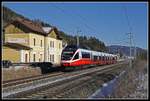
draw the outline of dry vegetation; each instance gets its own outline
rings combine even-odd
[[[142,89],[143,91],[141,91],[139,92],[142,93],[137,95],[139,85],[141,86],[141,81],[143,82],[147,81],[146,82],[147,84],[148,79],[144,79],[146,81],[143,81],[142,81],[140,77],[143,76],[145,78],[145,75],[147,75],[147,67],[148,69],[147,63],[146,61],[138,60],[133,63],[133,67],[131,68],[127,68],[125,75],[123,75],[120,79],[119,81],[118,79],[117,85],[114,90],[114,92],[112,96],[110,97],[117,98],[147,98],[147,88],[146,90],[146,94],[144,91],[143,93],[144,89],[143,88],[146,88],[144,87],[143,86]]]
[[[26,67],[17,68],[17,69],[13,67],[9,68],[5,69],[7,68],[2,68],[2,81],[4,81],[9,80],[22,78],[27,77],[38,75],[42,74],[41,73],[41,72],[40,68],[36,68]]]

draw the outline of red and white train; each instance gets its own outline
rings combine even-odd
[[[62,66],[67,67],[78,67],[86,65],[98,65],[113,64],[117,62],[117,55],[115,55],[107,53],[94,51],[80,48],[75,45],[69,45],[65,47],[62,52],[61,61]]]

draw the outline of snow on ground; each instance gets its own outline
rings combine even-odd
[[[131,93],[129,97],[132,98],[148,98],[148,74],[141,74],[140,73],[139,77],[138,81],[139,79],[138,85],[136,90],[132,95]]]

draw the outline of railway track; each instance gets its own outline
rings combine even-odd
[[[2,87],[6,87],[16,85],[25,83],[29,82],[33,82],[33,81],[42,79],[51,77],[56,76],[63,74],[63,72],[59,72],[55,73],[48,74],[42,75],[40,75],[29,77],[17,79],[13,80],[3,81]]]
[[[2,87],[6,87],[16,85],[25,83],[30,82],[36,80],[47,78],[54,76],[60,75],[64,73],[62,72],[54,72],[56,73],[47,74],[43,75],[43,74],[29,77],[22,78],[10,80],[4,81],[2,81]],[[86,68],[87,70],[90,68]],[[84,70],[83,68],[82,70]]]
[[[104,83],[108,81],[113,79],[117,73],[118,75],[119,73],[120,72],[115,72],[119,69],[121,68],[116,67],[118,68],[109,69],[102,71],[99,72],[95,74],[90,75],[90,76],[88,75],[84,77],[82,77],[73,81],[68,82],[57,86],[55,87],[50,88],[43,91],[37,91],[39,92],[32,95],[30,95],[24,98],[30,98],[34,99],[41,98],[63,98],[67,97],[68,98],[71,93],[75,93],[75,92],[80,90],[81,89],[85,86],[88,86],[88,84],[96,82],[96,80],[92,80],[94,79],[92,78],[97,76],[99,79],[98,84],[99,82],[100,86]],[[72,97],[74,96],[70,96],[70,98]],[[105,73],[107,74],[104,74]]]
[[[117,69],[117,65],[125,64],[122,61],[121,63],[110,65],[93,68],[87,69],[81,71],[77,71],[60,75],[53,77],[45,78],[40,80],[36,80],[32,82],[23,84],[22,85],[18,85],[13,87],[9,87],[3,88],[3,95],[2,93],[3,98],[23,98],[25,97],[30,98],[30,97],[32,98],[35,93],[36,96],[36,93],[40,92],[40,93],[43,97],[41,98],[44,98],[46,94],[49,94],[48,98],[49,97],[57,97],[53,95],[59,95],[58,92],[59,90],[59,93],[64,94],[62,93],[70,90],[68,89],[71,89],[82,83],[84,84],[86,81],[90,81],[91,77],[90,75],[97,74],[95,73],[101,72],[99,73],[110,71],[116,68],[109,68],[115,66]],[[66,91],[66,87],[70,87],[67,89]],[[50,87],[52,91],[50,91],[49,92]],[[68,85],[72,85],[73,86],[72,87],[70,86]],[[75,86],[73,87],[75,84],[77,85]],[[66,85],[68,86],[63,86]],[[76,81],[76,83],[74,82]],[[47,89],[48,91],[46,91]],[[38,93],[37,95],[39,95]],[[47,93],[48,92],[50,93]]]

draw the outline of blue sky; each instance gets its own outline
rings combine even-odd
[[[131,3],[115,2],[92,2],[94,3],[89,2],[89,3],[74,2],[68,3],[70,2],[61,2],[57,3],[53,2],[46,2],[44,3],[40,2],[36,3],[30,2],[22,3],[12,2],[14,3],[8,2],[3,2],[3,5],[22,15],[31,19],[40,19],[43,21],[55,26],[60,30],[64,31],[68,34],[77,35],[77,30],[81,30],[80,34],[78,35],[93,36],[103,41],[106,45],[110,45],[114,44],[119,45],[129,45],[127,42],[129,41],[127,36],[126,33],[130,32],[130,31],[127,20],[127,15],[129,20],[130,25],[132,28],[131,32],[133,33],[134,42],[136,43],[136,46],[147,49],[148,39],[148,6],[146,2],[137,3],[135,2]]]

